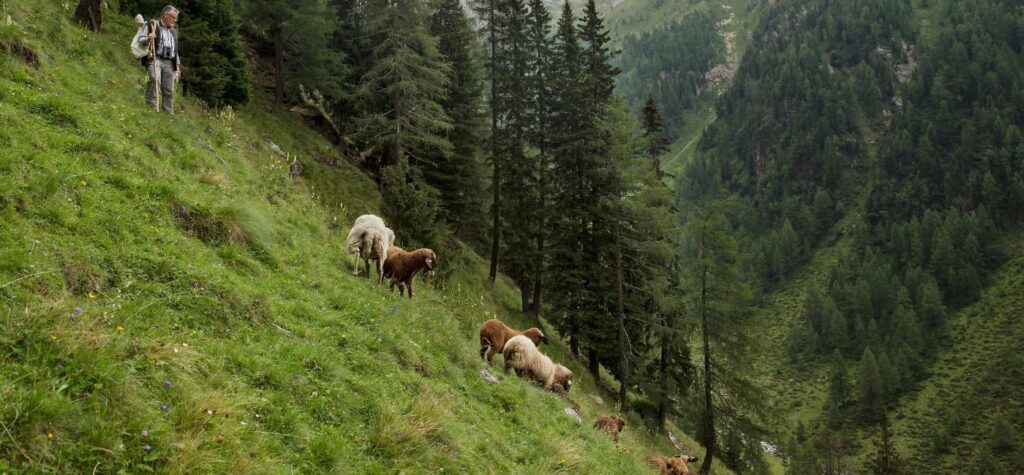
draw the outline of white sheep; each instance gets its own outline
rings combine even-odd
[[[395,241],[395,234],[391,229],[387,228],[384,222],[380,217],[373,215],[362,215],[354,223],[347,237],[347,249],[356,255],[353,275],[358,275],[360,258],[366,263],[367,273],[369,277],[369,263],[371,259],[377,261],[378,281],[383,282],[384,275],[383,268],[386,257],[386,251]]]
[[[548,357],[540,352],[534,343],[526,335],[517,335],[508,340],[504,345],[503,352],[506,372],[510,369],[514,369],[517,375],[530,378],[539,383],[546,389],[553,390],[557,392],[566,392],[572,387],[573,373],[566,367],[555,363]]]

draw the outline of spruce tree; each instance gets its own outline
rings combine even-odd
[[[559,177],[558,187],[554,187],[551,206],[559,212],[549,215],[551,249],[548,270],[548,284],[548,305],[551,311],[548,317],[559,333],[568,338],[571,353],[579,355],[584,304],[595,301],[595,295],[585,283],[589,275],[588,260],[586,253],[588,218],[587,208],[593,204],[584,201],[585,184],[583,180],[584,128],[583,114],[579,106],[584,93],[578,80],[581,67],[581,49],[577,38],[573,10],[566,1],[557,25],[554,42],[552,85],[553,89],[552,166],[554,174]]]
[[[452,129],[451,120],[440,105],[447,92],[449,66],[437,51],[437,40],[431,35],[424,22],[426,16],[422,0],[372,0],[366,4],[366,29],[373,41],[372,64],[363,76],[358,91],[361,108],[361,116],[358,121],[358,134],[365,142],[374,146],[383,165],[397,165],[400,156],[405,155],[411,163],[421,167],[428,166],[430,157],[451,154],[451,145],[446,134]]]
[[[901,460],[893,442],[886,411],[884,409],[881,413],[879,425],[879,439],[875,442],[876,453],[874,458],[869,462],[869,466],[873,473],[877,475],[899,475],[903,473]]]
[[[494,177],[503,189],[516,191],[507,194],[503,200],[501,258],[503,272],[513,279],[519,287],[522,311],[528,311],[536,265],[540,258],[536,251],[536,239],[538,220],[537,156],[528,149],[533,122],[531,107],[529,72],[530,46],[527,35],[528,12],[522,0],[503,0],[500,4],[502,27],[498,36],[497,58],[499,66],[497,73],[499,102],[503,120],[500,124],[499,158],[503,165],[501,174]]]
[[[537,150],[536,164],[537,168],[537,220],[536,235],[538,260],[535,267],[534,287],[530,308],[537,316],[541,312],[546,260],[545,250],[548,231],[549,214],[552,210],[550,206],[555,179],[553,175],[551,154],[553,146],[552,131],[554,127],[553,118],[554,99],[553,94],[553,52],[551,44],[551,16],[542,0],[530,0],[527,33],[529,55],[527,61],[530,84],[531,111],[533,116],[531,132],[531,146]]]
[[[877,361],[871,349],[866,348],[860,362],[858,373],[858,401],[860,413],[863,421],[869,421],[876,420],[884,405],[884,389]]]
[[[484,175],[481,144],[485,136],[485,126],[482,112],[483,73],[478,58],[479,44],[471,24],[459,0],[441,0],[431,18],[430,29],[438,39],[438,48],[441,55],[449,65],[447,94],[440,104],[452,123],[448,138],[452,145],[451,154],[439,154],[432,158],[434,165],[426,164],[423,168],[426,181],[440,191],[446,220],[457,235],[470,242],[481,237],[483,230]]]
[[[260,47],[270,49],[275,81],[275,104],[280,108],[288,101],[298,97],[299,84],[311,91],[318,91],[328,98],[340,98],[346,94],[342,80],[345,76],[344,58],[342,53],[332,47],[330,41],[334,33],[336,19],[335,10],[327,5],[326,0],[253,0],[245,3],[245,24],[251,36],[260,40]]]
[[[664,129],[661,116],[653,97],[649,93],[643,108],[640,113],[641,123],[643,130],[643,150],[645,155],[651,162],[656,175],[657,179],[660,180],[666,175],[661,167],[660,156],[668,151],[668,140],[664,138]]]
[[[182,75],[182,86],[185,92],[197,97],[207,104],[214,107],[232,106],[237,107],[249,101],[251,94],[251,74],[240,32],[240,23],[236,16],[234,3],[227,0],[196,1],[181,2],[178,7],[189,13],[182,18],[180,29],[182,63],[189,66],[188,74]]]

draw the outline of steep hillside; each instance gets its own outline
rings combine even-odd
[[[499,371],[496,384],[482,377],[476,333],[478,323],[495,315],[521,327],[532,323],[516,315],[517,292],[503,281],[488,288],[484,263],[468,250],[439,257],[450,277],[418,280],[414,304],[365,279],[350,276],[352,261],[343,251],[348,224],[355,216],[381,208],[375,185],[352,164],[324,165],[338,157],[330,145],[288,115],[271,111],[261,101],[238,111],[209,112],[185,97],[176,116],[154,115],[143,109],[143,71],[128,55],[127,40],[135,29],[127,17],[108,16],[106,33],[95,35],[70,25],[68,3],[39,0],[4,4],[11,21],[0,26],[0,437],[0,471],[65,472],[281,473],[292,472],[646,473],[645,454],[675,452],[667,440],[649,434],[630,418],[620,448],[590,427],[594,417],[615,411],[557,339],[546,350],[578,375],[569,401]],[[564,412],[578,403],[581,423]],[[693,440],[683,437],[683,444],[701,454]],[[286,152],[282,159],[269,143]]]

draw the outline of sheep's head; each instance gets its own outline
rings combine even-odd
[[[573,383],[573,374],[571,370],[562,365],[558,365],[557,372],[557,383],[561,385],[563,389],[567,392],[570,390]]]
[[[436,262],[436,255],[433,250],[427,249],[422,249],[421,252],[423,259],[425,265],[428,270],[433,270],[434,266]]]
[[[549,342],[543,332],[537,328],[530,328],[522,333],[532,341],[533,341],[535,345],[546,344]]]
[[[625,423],[624,419],[621,417],[615,417],[615,421],[620,432],[624,429]]]

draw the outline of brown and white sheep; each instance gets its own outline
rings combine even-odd
[[[386,226],[383,220],[377,216],[369,214],[360,216],[353,224],[347,237],[347,247],[348,251],[356,254],[353,275],[359,275],[359,263],[361,258],[365,263],[367,270],[367,278],[370,274],[369,267],[369,260],[377,261],[378,282],[382,283],[384,278],[384,265],[386,258],[386,251],[394,244],[395,238],[394,232]]]
[[[506,342],[504,349],[505,372],[513,368],[519,376],[527,377],[542,385],[546,389],[553,390],[560,393],[568,392],[572,385],[573,379],[573,372],[564,366],[555,363],[548,357],[540,352],[532,341],[526,335],[519,335],[513,337]]]
[[[618,443],[620,434],[624,428],[625,422],[623,418],[614,416],[602,416],[597,418],[594,424],[594,428],[608,433],[612,438],[614,442]]]
[[[432,250],[424,248],[409,252],[392,245],[387,252],[387,257],[383,266],[384,276],[389,278],[391,292],[398,284],[401,295],[407,287],[409,299],[413,297],[412,282],[417,272],[423,269],[432,270],[436,262],[436,254]]]
[[[653,468],[660,471],[664,475],[695,475],[694,472],[690,471],[687,465],[688,462],[696,462],[700,460],[696,457],[687,455],[670,457],[659,455],[651,455],[644,460]]]
[[[497,353],[502,353],[506,343],[510,338],[520,335],[524,335],[530,339],[534,344],[538,346],[542,343],[547,343],[547,338],[540,329],[533,327],[521,332],[510,328],[501,321],[497,319],[490,319],[480,326],[479,330],[480,348],[480,355],[482,359],[486,356],[487,363],[491,365],[493,356]]]

